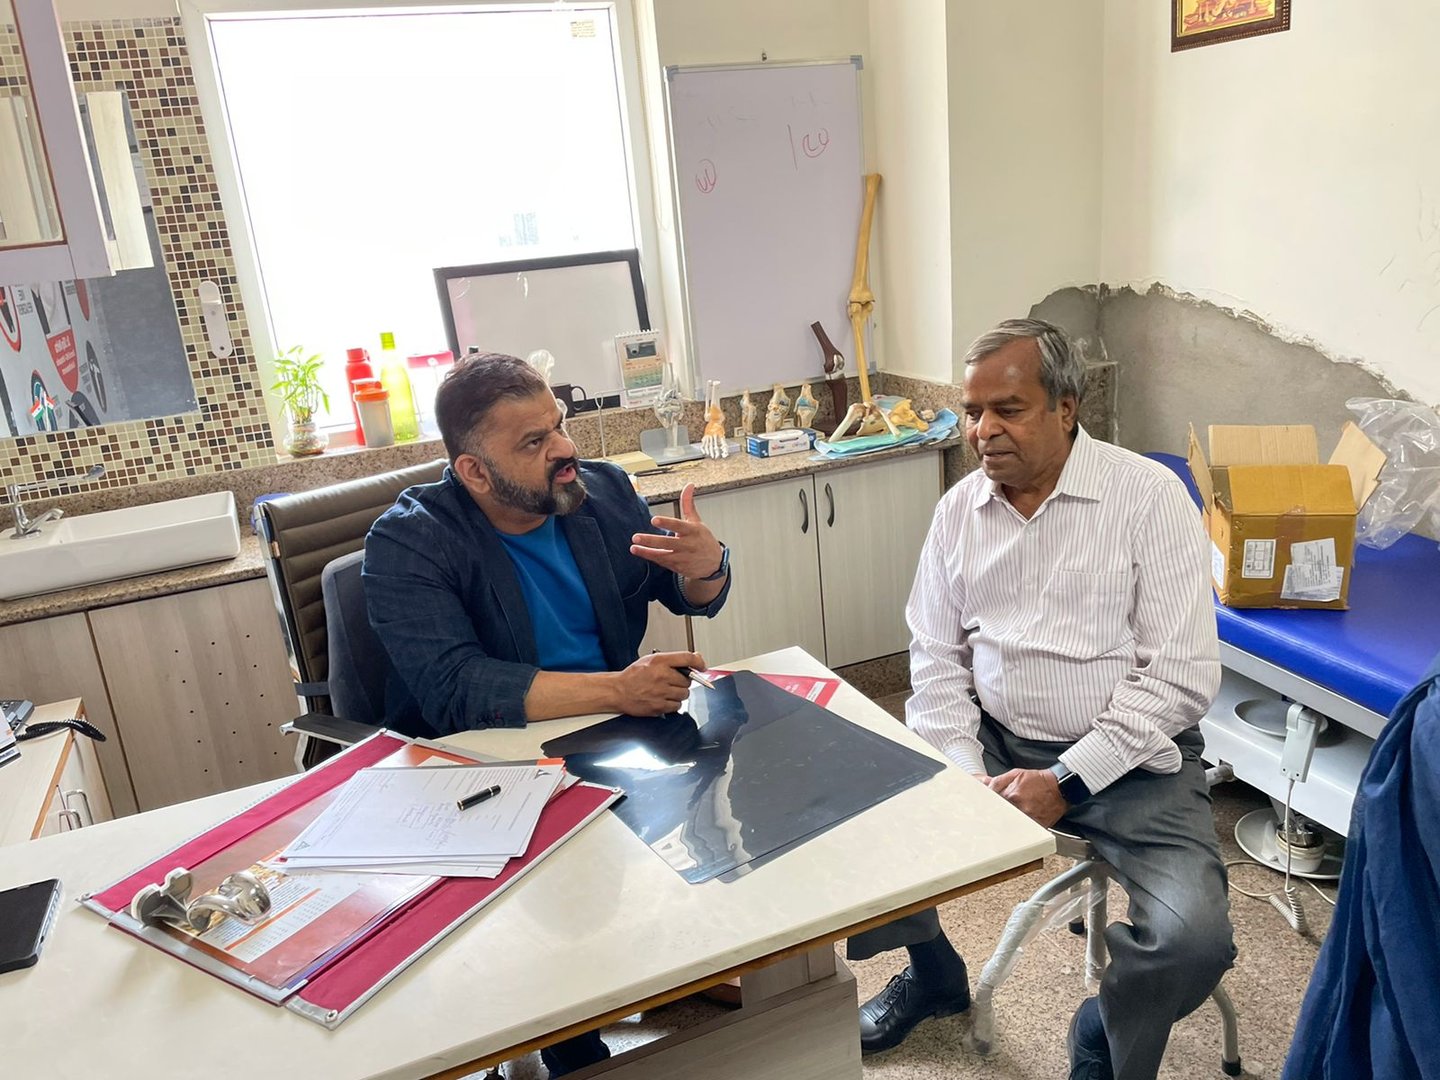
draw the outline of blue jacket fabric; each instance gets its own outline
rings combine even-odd
[[[525,726],[524,699],[538,670],[538,650],[518,576],[497,531],[449,468],[439,482],[407,489],[371,529],[366,540],[363,575],[369,619],[393,666],[386,685],[386,724],[394,730],[419,737],[435,737],[469,729]],[[589,492],[578,510],[557,519],[574,555],[596,615],[602,649],[611,671],[635,662],[653,600],[680,615],[713,616],[728,597],[729,583],[709,606],[693,607],[683,597],[677,575],[630,553],[634,533],[655,532],[651,511],[622,470],[608,463],[585,461],[579,470]]]
[[[1283,1080],[1415,1080],[1440,1078],[1440,660],[1439,656],[1423,680],[1396,707],[1369,758],[1357,794],[1334,919],[1317,961],[1283,1073]]]

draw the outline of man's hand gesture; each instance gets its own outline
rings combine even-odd
[[[719,569],[722,557],[722,545],[702,521],[695,507],[694,484],[687,484],[679,497],[681,518],[658,516],[652,518],[652,525],[673,535],[637,533],[632,536],[631,553],[672,571],[691,581],[699,581],[708,577]]]

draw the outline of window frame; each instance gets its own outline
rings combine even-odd
[[[239,288],[269,420],[278,449],[287,430],[283,411],[269,387],[274,380],[275,334],[218,74],[210,29],[211,21],[248,15],[324,12],[445,13],[611,9],[622,96],[620,116],[631,203],[652,328],[670,339],[662,276],[666,273],[660,238],[656,192],[657,173],[647,120],[654,110],[647,99],[653,85],[643,78],[641,33],[653,34],[647,0],[583,0],[563,4],[506,0],[388,0],[380,4],[361,0],[180,0],[179,9],[191,56],[192,67],[236,267]],[[344,426],[329,431],[332,446],[345,445]],[[637,4],[642,6],[643,24],[637,24]],[[684,367],[683,357],[676,357],[677,369]],[[644,52],[653,56],[652,41]]]

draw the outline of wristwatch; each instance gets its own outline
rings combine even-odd
[[[1091,798],[1091,792],[1079,774],[1074,772],[1062,762],[1057,762],[1048,769],[1056,776],[1061,796],[1072,806],[1079,805]]]
[[[722,553],[720,563],[718,569],[714,572],[706,577],[695,579],[696,580],[709,582],[718,580],[726,576],[729,571],[729,565],[730,555],[728,547],[722,542]]]

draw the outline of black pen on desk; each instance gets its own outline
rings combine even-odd
[[[493,785],[457,800],[457,808],[462,811],[468,809],[497,795],[501,792],[501,786]]]

